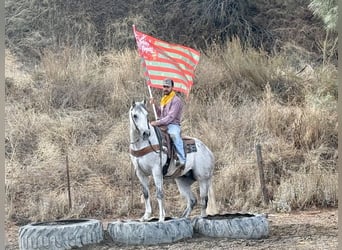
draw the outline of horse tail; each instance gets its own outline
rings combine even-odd
[[[209,185],[208,196],[208,201],[207,208],[206,210],[207,214],[212,215],[218,214],[218,209],[216,205],[216,202],[215,195],[212,183],[212,180],[211,180]]]

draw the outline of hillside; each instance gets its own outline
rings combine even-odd
[[[135,44],[132,29],[133,23],[142,31],[167,41],[184,44],[198,49],[205,50],[213,44],[223,44],[237,36],[247,46],[263,49],[271,53],[285,51],[290,55],[297,54],[316,64],[322,62],[322,48],[325,37],[322,21],[313,15],[308,7],[309,1],[305,0],[298,1],[292,0],[287,1],[247,0],[243,1],[227,0],[222,1],[208,0],[198,2],[194,1],[165,1],[161,2],[157,0],[141,1],[111,1],[107,0],[63,1],[49,1],[6,0],[6,47],[27,62],[33,63],[39,61],[43,54],[45,49],[56,49],[67,46],[79,46],[88,45],[100,52],[112,49],[134,48]],[[337,50],[329,45],[327,49],[332,49],[332,59],[336,65]],[[329,35],[332,41],[337,37],[337,33]]]
[[[318,208],[337,208],[338,179],[337,64],[337,34],[325,31],[321,22],[307,7],[308,1],[271,1],[263,0],[251,1],[216,0],[196,1],[116,1],[102,0],[66,1],[6,0],[5,112],[6,224],[18,226],[37,221],[84,217],[103,219],[126,218],[138,218],[143,213],[144,204],[140,202],[141,188],[133,170],[128,153],[129,142],[128,111],[133,99],[140,100],[149,96],[133,38],[132,23],[142,31],[168,41],[193,47],[201,50],[201,58],[196,70],[195,82],[189,97],[181,96],[186,104],[182,124],[183,134],[199,138],[213,151],[215,158],[214,187],[218,211],[238,211],[283,213]],[[165,205],[167,216],[180,216],[185,204],[173,181],[166,181],[165,186]],[[266,186],[271,202],[263,205],[255,149],[256,144],[261,144],[264,163]],[[71,205],[68,198],[67,166],[70,172]],[[152,180],[153,212],[158,209]],[[153,94],[157,99],[162,93],[153,88]],[[198,184],[194,184],[193,190],[198,197]],[[200,213],[198,204],[192,215]]]

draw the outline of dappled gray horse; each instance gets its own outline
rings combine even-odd
[[[145,106],[145,101],[141,102],[133,102],[129,111],[130,129],[130,156],[135,169],[136,174],[142,185],[142,189],[145,202],[145,212],[141,220],[145,221],[149,219],[152,213],[150,198],[149,183],[149,176],[153,176],[154,181],[156,188],[156,193],[159,209],[159,221],[164,221],[165,216],[163,186],[163,167],[167,161],[167,154],[160,144],[157,134],[156,129],[150,125],[148,118],[148,112]],[[181,194],[187,200],[187,205],[181,217],[188,217],[197,201],[191,189],[191,185],[196,181],[199,182],[201,205],[201,216],[205,217],[209,199],[210,207],[215,208],[215,204],[214,195],[211,184],[214,166],[214,156],[207,146],[198,139],[192,138],[195,141],[196,151],[187,154],[187,159],[184,171],[185,175],[175,178],[179,190]],[[210,197],[208,199],[208,193],[210,193]]]

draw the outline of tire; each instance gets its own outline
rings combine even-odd
[[[223,237],[235,239],[258,239],[268,237],[269,233],[269,227],[267,219],[265,215],[241,214],[230,214],[216,215],[204,217],[195,217],[192,222],[194,228],[194,232],[204,236],[213,237]]]
[[[153,245],[165,243],[171,243],[187,238],[192,238],[193,232],[193,228],[190,219],[186,218],[165,218],[165,222],[160,222],[156,219],[151,220],[146,222],[134,221],[130,220],[126,221],[115,221],[108,224],[107,230],[109,234],[114,242],[123,243],[127,245],[135,245],[139,244],[146,245]]]
[[[19,248],[23,250],[35,249],[47,249],[51,250],[70,249],[76,247],[81,247],[89,244],[100,243],[103,239],[103,231],[102,222],[94,219],[77,219],[73,220],[62,220],[29,224],[19,228]]]

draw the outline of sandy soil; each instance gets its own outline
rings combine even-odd
[[[337,225],[338,213],[337,209],[304,211],[287,214],[268,214],[268,218],[270,229],[270,233],[268,238],[257,240],[235,240],[223,238],[217,239],[202,237],[195,235],[193,238],[180,241],[173,244],[168,244],[156,246],[127,246],[114,243],[105,232],[105,239],[101,244],[84,247],[83,249],[103,250],[120,249],[187,249],[191,250],[198,249],[209,249],[213,250],[218,249],[282,249],[286,250],[291,249],[337,249],[338,243],[338,227]],[[6,249],[10,250],[19,249],[17,241],[19,227],[11,223],[6,223],[6,230],[7,242]],[[106,222],[104,222],[104,227],[106,230]]]

